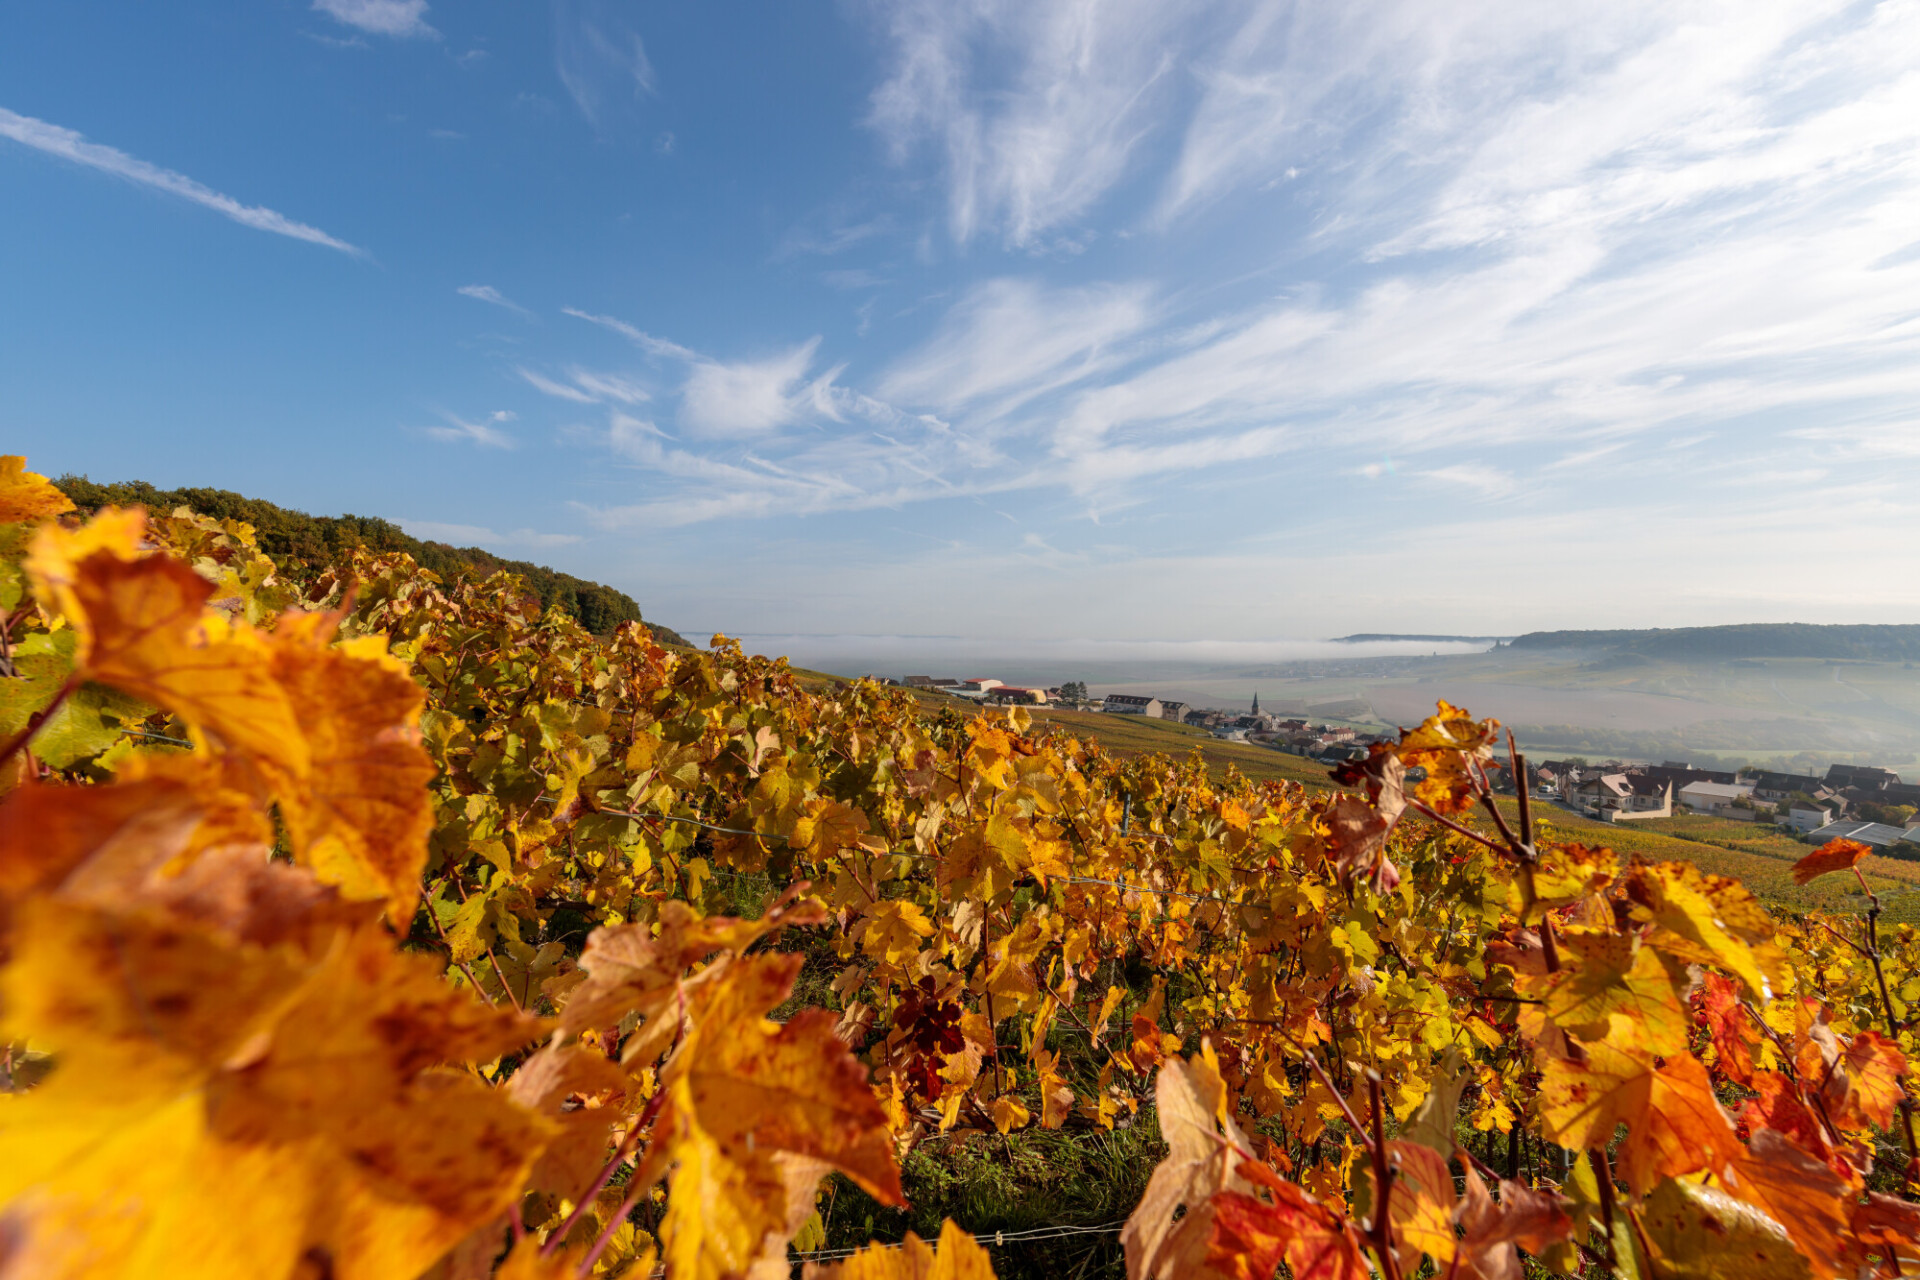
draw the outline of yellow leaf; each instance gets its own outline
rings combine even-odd
[[[1553,976],[1553,984],[1545,990],[1544,1013],[1559,1026],[1585,1040],[1602,1038],[1612,1029],[1634,1036],[1650,1053],[1667,1054],[1685,1049],[1691,1028],[1690,1014],[1674,992],[1673,984],[1656,951],[1640,945],[1637,937],[1605,931],[1567,930],[1560,939],[1572,960]]]
[[[97,681],[173,711],[220,742],[303,778],[310,756],[284,691],[269,672],[264,648],[254,633],[204,609],[214,588],[183,563],[160,555],[135,558],[143,519],[135,512],[104,512],[77,532],[46,525],[35,537],[27,562],[38,596],[65,616],[79,634],[75,679]]]
[[[542,1142],[546,1124],[464,1074],[435,1070],[445,1060],[489,1059],[537,1034],[539,1023],[497,1013],[444,985],[435,966],[399,956],[377,931],[344,941],[318,963],[226,940],[212,932],[153,915],[122,915],[42,898],[27,905],[11,962],[0,978],[12,1034],[30,1034],[57,1050],[60,1066],[49,1081],[0,1113],[0,1197],[24,1208],[33,1240],[61,1264],[33,1274],[64,1277],[285,1276],[301,1258],[321,1260],[337,1274],[416,1274],[469,1232],[506,1209]]]
[[[949,1218],[944,1223],[937,1247],[931,1247],[910,1231],[899,1247],[872,1243],[840,1261],[824,1265],[809,1263],[803,1280],[994,1280],[989,1254]]]
[[[427,787],[436,771],[420,742],[419,718],[425,695],[400,662],[386,655],[383,637],[364,637],[338,646],[330,644],[338,619],[331,614],[285,614],[269,642],[270,672],[286,695],[310,752],[310,768],[304,776],[280,776],[274,785],[295,853],[351,898],[386,900],[390,919],[401,927],[412,920],[433,819]]]
[[[73,503],[44,476],[24,470],[26,459],[21,455],[0,456],[0,524],[22,522],[50,517],[73,509]]]
[[[1635,1214],[1657,1280],[1805,1280],[1809,1273],[1807,1261],[1796,1251],[1785,1227],[1764,1213],[1715,1188],[1671,1178],[1660,1185]]]
[[[905,899],[890,899],[876,904],[868,914],[861,940],[862,949],[872,959],[903,968],[919,953],[921,940],[931,936],[936,928],[917,904]]]

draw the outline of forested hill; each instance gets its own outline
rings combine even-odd
[[[1819,658],[1894,661],[1920,660],[1920,625],[1826,625],[1783,623],[1664,629],[1529,632],[1510,641],[1513,649],[1613,649],[1652,657],[1682,660],[1716,660],[1750,658]]]
[[[388,520],[348,514],[336,517],[316,516],[224,490],[201,488],[162,490],[142,480],[103,484],[69,474],[53,482],[84,512],[106,505],[140,505],[163,512],[183,505],[211,518],[242,520],[255,528],[261,549],[282,565],[300,569],[335,564],[350,550],[360,546],[376,552],[404,552],[434,572],[446,577],[463,568],[485,574],[503,570],[520,575],[545,608],[556,604],[595,633],[606,634],[623,622],[643,620],[637,602],[620,591],[536,564],[504,559],[478,547],[457,548],[445,543],[416,539]],[[659,640],[685,645],[685,641],[671,629],[648,623]]]

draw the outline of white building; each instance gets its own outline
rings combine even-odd
[[[1692,782],[1680,789],[1677,797],[1683,806],[1694,813],[1707,814],[1720,814],[1732,808],[1737,800],[1751,800],[1753,789],[1751,784],[1722,784],[1706,782]]]
[[[1112,714],[1142,715],[1153,718],[1160,718],[1163,713],[1163,705],[1157,698],[1149,696],[1117,694],[1108,694],[1103,701],[1102,708],[1104,712]]]

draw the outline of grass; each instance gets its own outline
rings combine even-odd
[[[947,1217],[963,1225],[990,1251],[998,1280],[1054,1280],[1125,1274],[1117,1228],[1138,1203],[1155,1165],[1167,1154],[1150,1107],[1131,1125],[1111,1131],[1026,1129],[1003,1136],[975,1130],[934,1137],[917,1146],[903,1161],[902,1176],[909,1207],[888,1210],[839,1175],[832,1178],[822,1213],[829,1248],[854,1247],[872,1239],[899,1240],[908,1230],[931,1241]],[[1063,1227],[1111,1229],[996,1244],[995,1235]]]

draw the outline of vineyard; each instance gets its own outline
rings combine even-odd
[[[1092,1275],[1294,1280],[1894,1276],[1920,1263],[1920,1175],[1909,1092],[1920,940],[1883,917],[1862,847],[1838,841],[1798,861],[1727,847],[1791,890],[1848,884],[1859,914],[1772,910],[1736,879],[1568,836],[1486,785],[1500,729],[1448,705],[1325,790],[1151,752],[1115,755],[1068,724],[937,711],[869,681],[820,688],[719,638],[705,651],[666,650],[634,623],[600,639],[500,577],[442,579],[402,555],[355,550],[337,564],[276,564],[243,523],[110,507],[86,517],[16,457],[0,463],[0,1276],[691,1280]]]

